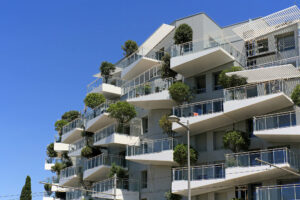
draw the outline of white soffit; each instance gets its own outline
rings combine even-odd
[[[232,72],[226,73],[226,75],[230,76],[235,74],[239,76],[246,77],[248,83],[253,83],[266,81],[280,79],[286,79],[300,77],[300,73],[298,69],[296,68],[291,64],[286,64],[288,65],[282,65],[271,67],[262,68],[247,70]]]

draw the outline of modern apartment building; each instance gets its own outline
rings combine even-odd
[[[61,140],[54,143],[54,148],[58,153],[67,152],[72,159],[73,166],[63,169],[58,177],[52,179],[52,191],[66,191],[66,199],[113,199],[114,179],[108,179],[107,176],[113,163],[127,170],[129,174],[129,179],[117,179],[116,190],[117,199],[130,200],[164,200],[166,192],[170,191],[187,199],[187,168],[178,166],[173,157],[173,152],[176,145],[180,143],[186,144],[186,130],[178,124],[173,124],[172,128],[176,135],[171,138],[159,127],[159,119],[166,114],[177,115],[183,122],[189,121],[191,146],[198,151],[198,163],[191,167],[191,191],[193,200],[230,200],[234,198],[246,200],[283,200],[300,199],[300,177],[291,172],[298,173],[300,168],[300,109],[292,102],[291,95],[296,85],[300,84],[299,57],[300,9],[294,6],[269,15],[227,26],[221,27],[203,12],[177,20],[170,24],[163,24],[131,55],[122,59],[115,64],[116,70],[107,83],[102,82],[101,73],[95,75],[96,80],[88,86],[88,93],[101,93],[107,98],[107,102],[96,108],[82,113],[82,117],[71,122],[63,128]],[[119,100],[126,101],[135,106],[138,115],[130,123],[130,131],[126,134],[117,132],[115,120],[109,116],[107,109],[109,104]],[[224,148],[222,140],[225,133],[231,130],[237,130],[250,133],[251,144],[249,151],[236,153]],[[182,81],[191,88],[194,97],[191,102],[178,105],[170,96],[168,89],[175,81]],[[236,75],[247,78],[247,85],[223,89],[218,80],[220,72],[233,66],[240,66],[245,70],[227,73],[228,76]],[[102,150],[102,154],[89,159],[82,158],[80,153],[85,144],[81,134],[84,125],[86,131],[93,132],[93,145]],[[176,28],[182,24],[187,24],[193,29],[193,37],[191,42],[175,45],[173,39]],[[170,67],[179,74],[175,79],[161,79],[161,58],[167,53],[171,54]],[[45,169],[49,170],[54,162],[50,160],[45,165]],[[82,191],[58,186],[82,188]]]

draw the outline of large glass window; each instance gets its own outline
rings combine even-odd
[[[143,171],[141,173],[141,187],[142,189],[147,188],[147,170]]]
[[[217,72],[213,73],[214,85],[214,90],[219,90],[224,88],[219,84],[219,76],[221,72],[220,70],[219,72]]]
[[[143,117],[142,120],[143,133],[148,133],[148,117]]]
[[[295,49],[295,41],[294,32],[290,32],[292,33],[288,33],[286,34],[280,35],[276,37],[277,41],[277,47],[278,51],[284,51],[288,50]]]
[[[260,39],[262,40],[258,40],[257,43],[257,49],[258,53],[268,52],[267,51],[269,50],[268,45],[268,39]]]
[[[195,78],[196,80],[197,94],[203,93],[206,92],[206,77],[205,75],[201,75],[201,76]]]

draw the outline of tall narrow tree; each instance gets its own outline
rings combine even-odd
[[[31,180],[30,176],[27,176],[26,179],[25,185],[23,186],[20,198],[20,200],[32,200],[31,182]]]

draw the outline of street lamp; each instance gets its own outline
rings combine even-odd
[[[174,115],[172,115],[168,117],[169,122],[174,123],[176,123],[180,125],[186,129],[187,131],[187,143],[188,153],[188,157],[187,155],[188,159],[187,161],[188,163],[188,200],[191,200],[191,190],[190,183],[191,179],[190,174],[191,176],[190,170],[191,172],[190,165],[190,135],[189,120],[187,120],[186,125],[181,122],[180,123],[180,118]]]

